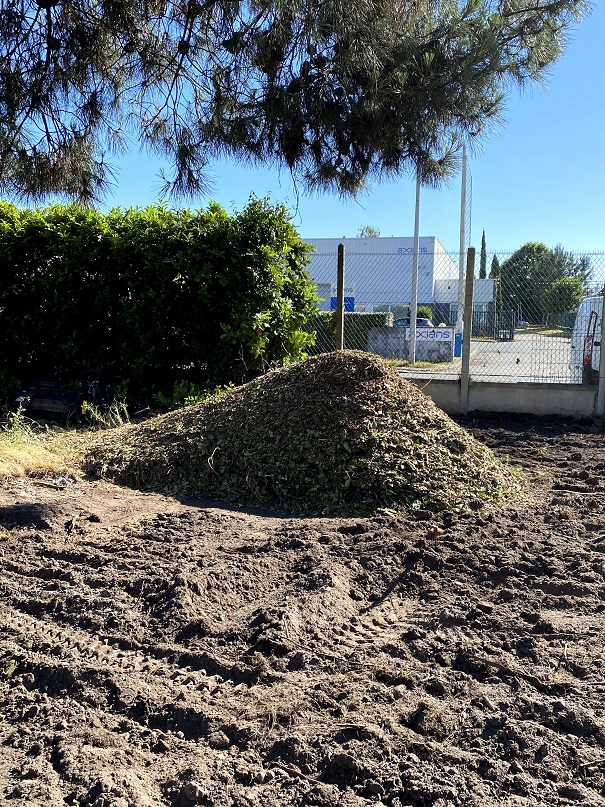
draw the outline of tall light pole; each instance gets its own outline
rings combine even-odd
[[[461,355],[462,341],[462,331],[464,326],[463,315],[465,296],[465,269],[466,247],[466,224],[465,219],[466,213],[467,167],[466,146],[463,146],[462,165],[461,201],[460,224],[459,267],[457,316],[455,330],[455,355]],[[460,352],[457,349],[459,346]]]
[[[421,178],[420,171],[417,167],[416,183],[415,221],[414,228],[413,260],[411,292],[410,317],[410,331],[409,362],[414,365],[416,359],[416,328],[418,297],[418,280],[419,258],[419,228],[420,198]]]

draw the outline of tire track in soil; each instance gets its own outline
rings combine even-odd
[[[605,674],[600,572],[605,521],[604,503],[584,474],[592,454],[605,461],[602,435],[574,434],[493,433],[483,428],[484,438],[532,469],[537,481],[526,506],[514,504],[494,517],[482,513],[456,517],[448,528],[439,519],[311,523],[289,519],[257,519],[217,513],[178,522],[179,508],[163,520],[152,517],[125,537],[88,541],[95,531],[62,544],[50,532],[19,547],[6,547],[0,657],[19,660],[18,680],[8,682],[6,720],[20,735],[2,750],[21,764],[23,796],[12,798],[15,805],[64,802],[101,807],[190,806],[184,787],[194,779],[205,789],[204,807],[355,807],[377,803],[423,807],[581,804],[600,807],[605,799],[605,714],[600,683]],[[228,619],[199,634],[172,626],[163,640],[157,628],[179,616],[180,600],[164,599],[181,565],[197,587],[189,606],[223,610]],[[32,797],[26,769],[36,742],[47,743],[54,777],[49,798]],[[111,631],[85,625],[87,610],[110,605],[122,624]],[[248,590],[228,591],[246,575],[253,595],[256,581],[271,580],[256,603],[267,618],[251,637],[255,602]],[[127,585],[150,574],[162,583],[139,601]],[[203,575],[213,573],[212,590],[198,587],[193,571],[203,552]],[[140,777],[139,783],[104,782],[118,770],[126,782],[128,767]],[[39,705],[42,721],[20,714]],[[75,611],[54,611],[55,599]]]
[[[118,642],[113,646],[71,626],[53,625],[9,607],[3,612],[5,630],[14,634],[19,640],[8,638],[3,640],[0,645],[8,655],[19,659],[24,669],[38,674],[44,670],[44,680],[70,681],[74,697],[86,700],[87,692],[93,684],[107,692],[106,707],[146,726],[162,729],[178,727],[188,739],[196,739],[209,733],[212,723],[228,722],[230,713],[222,709],[221,700],[236,697],[236,693],[248,689],[246,684],[229,679],[227,684],[221,676],[207,674],[206,670],[179,665],[179,656],[172,664],[143,650],[120,649]],[[247,669],[237,669],[240,678],[255,678],[254,668]],[[186,708],[176,705],[185,700],[184,693],[191,704]],[[196,657],[191,654],[186,654],[188,662]],[[175,659],[174,650],[168,652]]]

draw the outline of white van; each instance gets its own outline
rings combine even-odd
[[[581,301],[576,316],[571,339],[571,383],[597,383],[600,357],[600,350],[602,331],[603,296],[593,296]]]

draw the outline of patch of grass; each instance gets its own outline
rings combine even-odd
[[[45,429],[27,418],[20,412],[10,414],[0,426],[0,478],[48,475],[73,472],[76,445],[67,433]]]
[[[397,368],[398,367],[402,367],[407,369],[411,368],[428,369],[445,369],[453,367],[461,360],[457,358],[452,362],[442,362],[434,363],[426,361],[416,361],[413,365],[410,361],[402,359],[387,359],[386,361],[389,366]]]
[[[571,329],[554,326],[530,326],[517,329],[517,332],[527,334],[532,334],[546,336],[567,336],[571,338]]]

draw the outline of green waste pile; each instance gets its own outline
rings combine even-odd
[[[279,370],[193,406],[103,434],[92,446],[86,464],[89,470],[123,484],[176,495],[208,497],[299,513],[362,514],[381,509],[447,509],[502,498],[517,489],[517,474],[434,405],[416,386],[405,380],[376,355],[347,350],[316,356]]]

